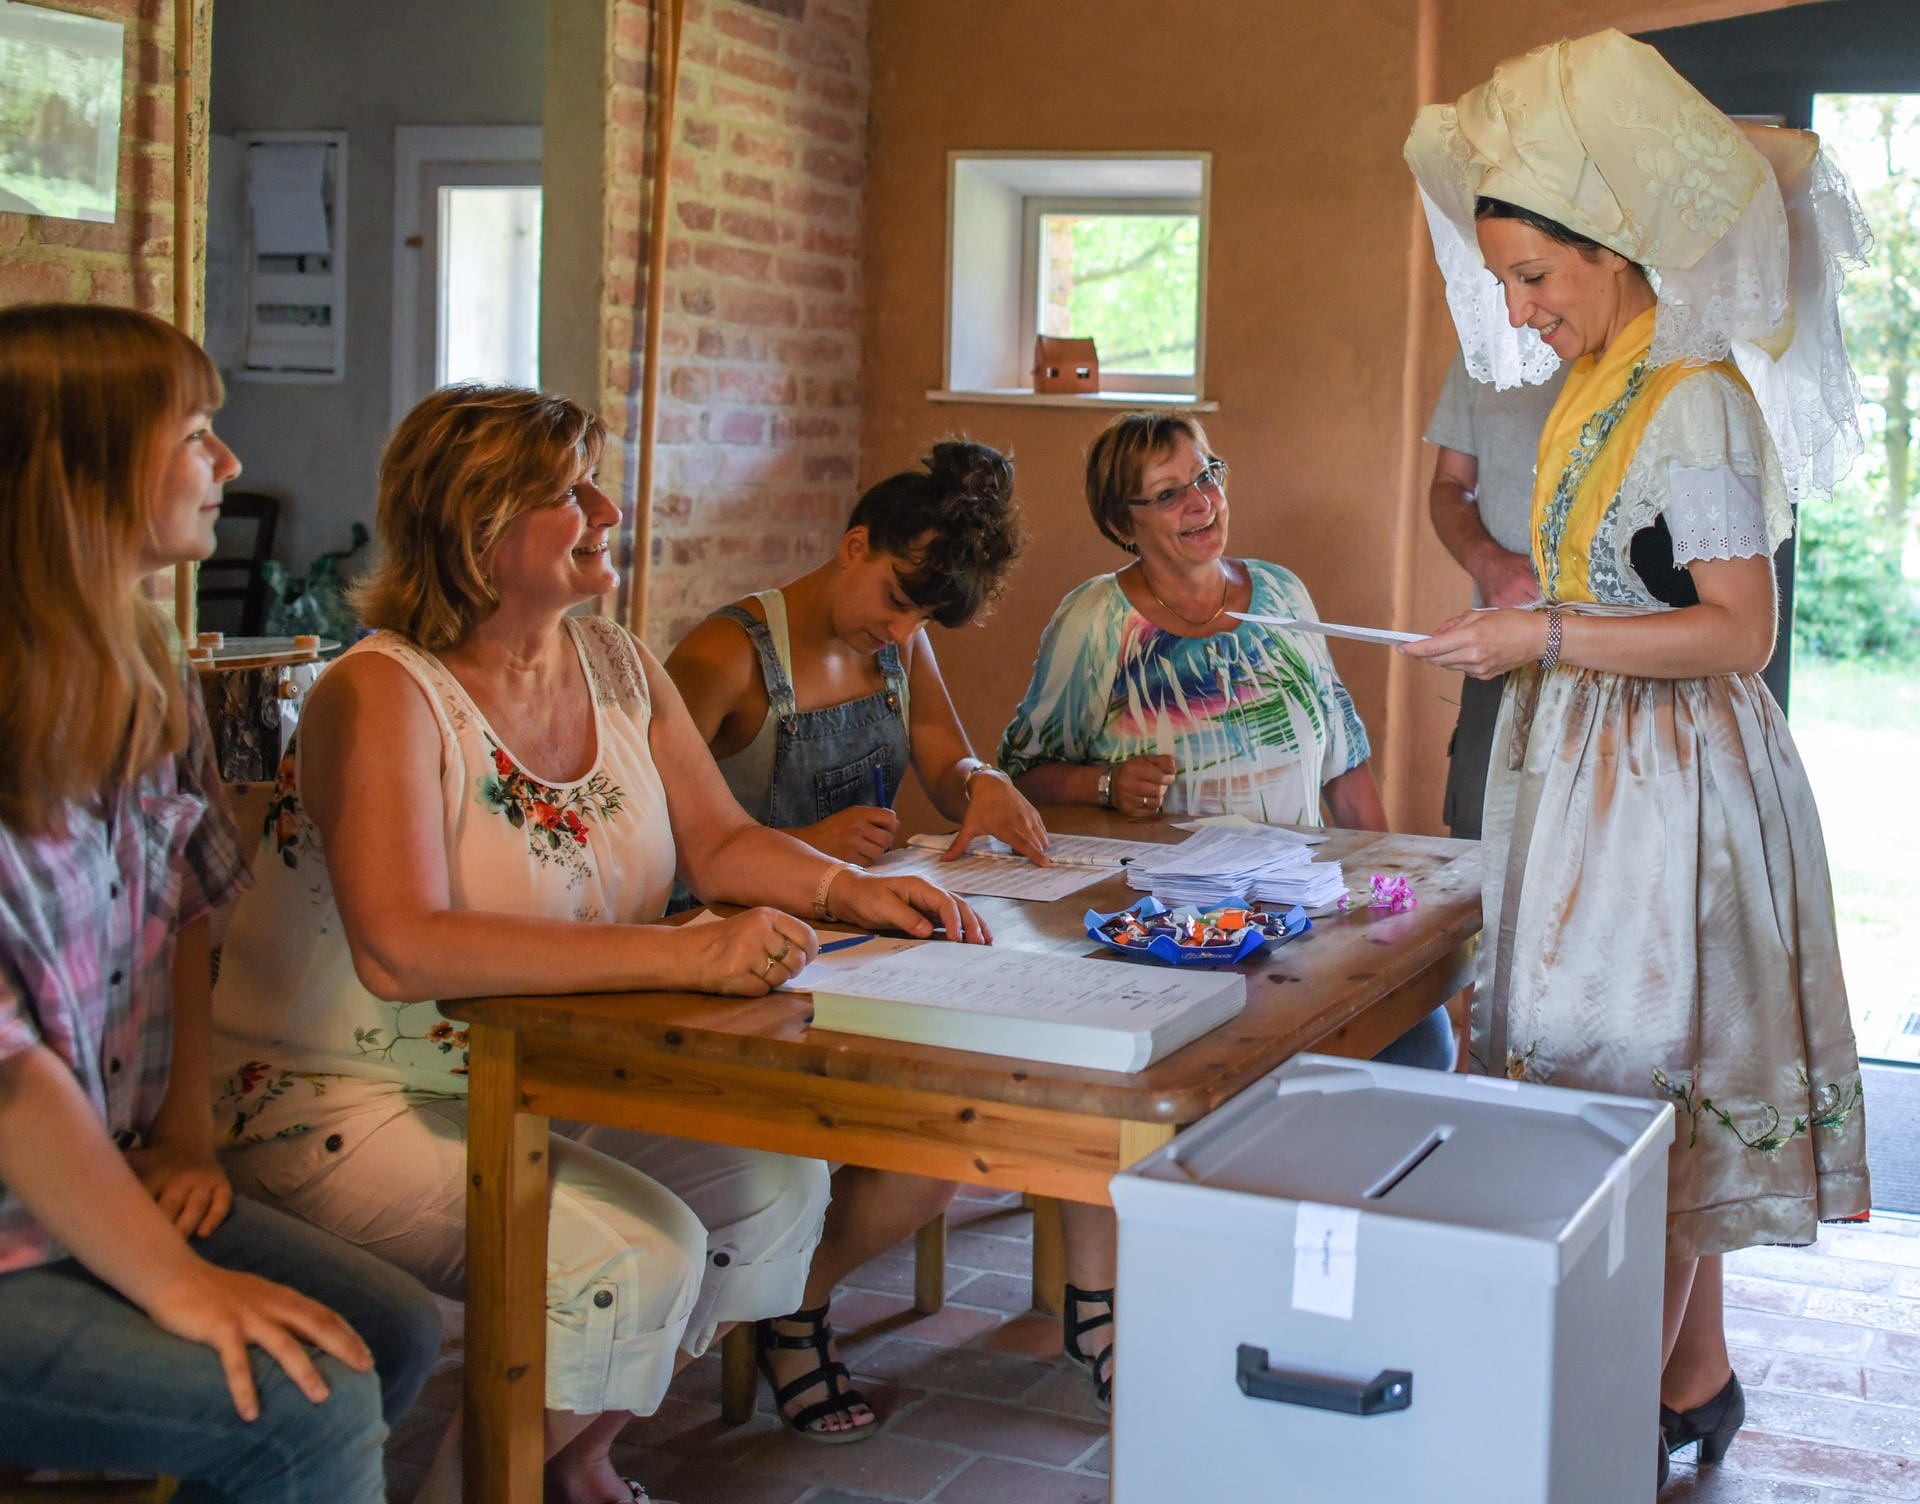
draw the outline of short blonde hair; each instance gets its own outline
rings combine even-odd
[[[1088,453],[1085,480],[1086,499],[1094,522],[1104,536],[1123,549],[1133,550],[1121,531],[1132,532],[1130,502],[1139,498],[1143,475],[1150,462],[1173,447],[1176,435],[1186,435],[1208,460],[1214,459],[1204,428],[1197,418],[1171,410],[1145,410],[1119,414],[1096,438]]]
[[[121,307],[39,303],[0,309],[0,683],[0,824],[29,835],[63,834],[68,809],[135,780],[186,745],[189,693],[170,616],[134,587],[174,424],[221,405],[217,368],[191,339],[156,317]]]
[[[481,561],[514,517],[557,500],[585,468],[597,463],[608,433],[599,419],[567,398],[522,388],[456,385],[428,395],[405,416],[382,450],[376,518],[383,552],[375,571],[350,594],[362,623],[394,631],[431,652],[455,647],[499,604]]]

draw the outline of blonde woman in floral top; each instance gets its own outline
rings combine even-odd
[[[320,678],[289,756],[257,866],[260,884],[234,918],[217,995],[216,1109],[236,1181],[402,1265],[448,1296],[463,1291],[466,1033],[432,999],[482,994],[664,988],[760,996],[799,970],[817,949],[806,915],[978,941],[986,934],[968,906],[922,881],[865,875],[747,817],[731,796],[663,668],[621,627],[567,611],[616,587],[608,546],[620,511],[592,479],[605,430],[565,399],[515,389],[455,388],[428,397],[396,429],[382,461],[379,518],[386,555],[359,599],[365,620],[383,627]],[[826,1168],[820,1162],[597,1128],[555,1135],[548,1263],[548,1497],[570,1504],[622,1504],[645,1493],[616,1475],[606,1449],[630,1415],[655,1409],[682,1355],[702,1352],[721,1323],[779,1315],[798,1302],[827,1201]],[[658,926],[675,875],[715,901],[767,905],[703,927]],[[445,1446],[429,1495],[453,1498],[457,1449]]]

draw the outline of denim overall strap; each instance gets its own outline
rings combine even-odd
[[[774,645],[771,632],[766,624],[738,605],[727,604],[712,614],[736,622],[746,631],[758,655],[764,683],[772,713],[784,719],[796,714],[796,704],[790,679]]]

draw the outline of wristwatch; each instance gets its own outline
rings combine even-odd
[[[1547,644],[1539,663],[1543,674],[1551,674],[1558,665],[1562,642],[1562,611],[1557,607],[1550,607],[1547,612]]]
[[[1097,787],[1097,797],[1099,805],[1103,807],[1111,807],[1111,794],[1114,769],[1110,766],[1102,767],[1099,777]]]
[[[1003,770],[985,762],[978,762],[963,778],[963,795],[970,800],[971,796],[971,784],[974,778],[984,773],[1007,778],[1010,784],[1012,779]]]

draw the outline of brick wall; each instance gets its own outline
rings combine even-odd
[[[126,26],[116,221],[111,225],[0,212],[0,303],[63,300],[135,306],[168,317],[172,314],[174,96],[174,15],[171,0],[39,0],[53,8],[119,22]],[[205,122],[206,5],[202,3],[195,21],[199,32],[196,112],[192,137],[204,162]]]
[[[683,43],[670,207],[648,640],[662,651],[716,604],[799,573],[831,551],[854,499],[860,440],[861,225],[867,103],[866,0],[689,0]],[[651,162],[647,107],[651,79],[647,5],[618,3],[614,17],[609,102],[607,275],[603,324],[607,356],[605,412],[622,430],[628,502],[634,482],[647,206],[642,184]]]

